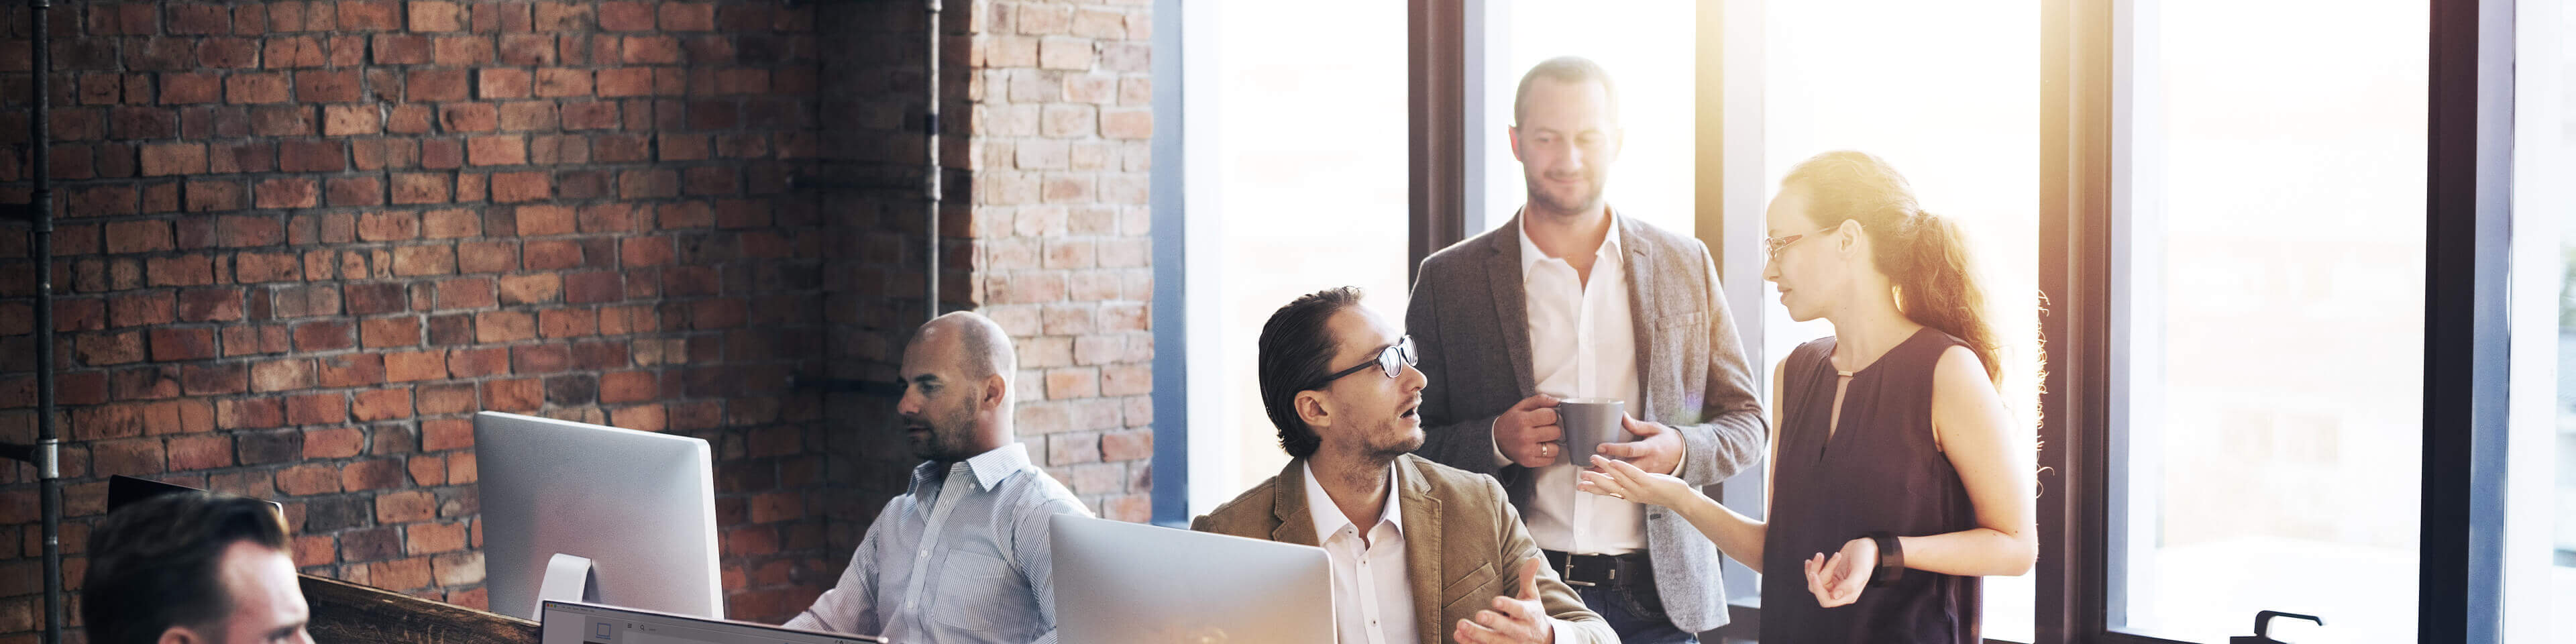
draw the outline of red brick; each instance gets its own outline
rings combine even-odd
[[[467,71],[459,69],[415,69],[406,71],[405,99],[414,103],[458,101],[465,100],[468,95]]]
[[[247,284],[282,281],[295,281],[303,279],[300,262],[294,253],[241,253],[234,258],[234,282]]]
[[[496,173],[492,175],[491,197],[494,202],[507,203],[531,201],[544,199],[552,197],[552,180],[548,174],[541,172],[517,172],[513,173]]]
[[[346,144],[340,140],[324,139],[301,141],[291,140],[278,142],[278,167],[282,172],[337,172],[346,167]]]
[[[289,496],[307,496],[341,492],[338,467],[327,464],[307,464],[287,468],[278,472],[276,476],[276,488]]]
[[[466,545],[467,523],[418,523],[404,527],[407,539],[406,554],[415,555],[437,554],[462,550]],[[379,509],[384,504],[379,499]]]
[[[291,395],[287,399],[287,421],[297,425],[335,423],[344,422],[347,417],[347,396],[340,393]]]
[[[450,176],[443,173],[402,173],[393,175],[391,194],[393,203],[400,204],[441,203],[449,201]]]
[[[468,67],[491,63],[494,59],[492,42],[484,36],[438,36],[432,42],[432,55],[434,63],[441,66]]]
[[[203,255],[185,255],[165,258],[157,257],[146,260],[146,273],[151,286],[194,286],[214,283],[213,264],[210,257]]]
[[[179,175],[204,173],[207,167],[206,147],[200,143],[149,144],[141,147],[141,171],[146,176]]]
[[[292,330],[296,350],[300,352],[314,352],[346,349],[353,346],[353,328],[347,320],[336,319],[310,322],[295,325]]]
[[[227,7],[219,5],[169,3],[166,7],[168,32],[174,34],[213,34],[226,33],[231,30],[231,18]]]
[[[648,96],[653,94],[651,68],[628,67],[599,70],[596,76],[596,85],[597,95],[601,97],[623,97]]]
[[[421,342],[419,318],[411,316],[394,317],[365,320],[361,322],[360,333],[362,346],[369,348],[402,347],[418,346]]]
[[[596,331],[597,315],[595,311],[588,309],[550,309],[539,313],[539,332],[542,337],[549,338],[579,337],[591,335]]]
[[[514,101],[502,103],[498,107],[499,112],[498,125],[499,129],[507,131],[551,130],[556,128],[556,109],[552,101]]]
[[[534,378],[486,380],[482,385],[482,396],[485,402],[485,409],[493,411],[532,411],[539,408],[543,400],[541,382]]]
[[[255,187],[255,205],[260,208],[308,208],[319,204],[319,188],[312,178],[275,178],[261,181]]]
[[[599,381],[599,402],[604,403],[628,403],[648,401],[659,397],[659,388],[657,377],[650,371],[622,371],[602,374]]]
[[[652,31],[656,29],[656,18],[651,4],[641,2],[610,1],[598,3],[597,20],[598,28],[603,31]]]
[[[610,411],[610,426],[650,432],[662,432],[668,427],[668,414],[664,405],[656,404],[649,404],[617,409]]]
[[[285,73],[235,73],[225,78],[226,101],[233,104],[263,104],[288,102],[290,98],[288,78]]]
[[[452,247],[444,244],[416,246],[400,246],[392,249],[392,269],[394,274],[405,277],[452,274],[457,270]]]
[[[170,250],[173,246],[172,227],[169,221],[155,220],[112,222],[105,225],[105,248],[108,253],[138,253]]]
[[[141,292],[120,294],[108,299],[109,325],[117,327],[167,324],[175,318],[175,297],[170,292]]]
[[[419,32],[439,32],[458,31],[462,29],[460,8],[455,3],[440,1],[414,1],[408,3],[410,31]]]
[[[386,372],[386,380],[390,382],[403,382],[423,380],[442,379],[448,376],[444,351],[430,351],[386,353],[383,359]]]
[[[406,473],[397,459],[369,459],[349,463],[341,468],[342,487],[349,492],[398,487],[403,485]]]
[[[624,299],[624,283],[619,273],[611,271],[595,271],[593,272],[573,273],[565,275],[565,301],[569,303],[582,304],[618,301]]]
[[[535,81],[535,92],[537,96],[548,97],[590,96],[593,92],[593,82],[591,70],[552,67],[539,69]]]
[[[496,343],[533,339],[535,335],[533,317],[527,313],[518,311],[492,311],[478,314],[476,318],[477,342]]]
[[[388,283],[369,283],[365,284],[349,284],[344,287],[344,299],[348,313],[354,315],[368,315],[407,310],[408,306],[401,285]]]
[[[390,590],[407,591],[429,587],[435,581],[429,559],[416,557],[402,560],[376,562],[366,564],[368,578],[364,585]]]
[[[417,213],[404,211],[402,212],[375,212],[360,214],[357,220],[357,232],[359,239],[366,241],[389,241],[408,240],[417,237],[419,224]]]
[[[191,360],[216,357],[214,331],[209,328],[157,328],[150,331],[151,357],[156,361]]]
[[[386,373],[383,356],[379,354],[343,354],[315,359],[318,384],[323,387],[347,387],[372,386],[386,382]]]
[[[592,7],[586,3],[550,2],[536,2],[533,8],[533,26],[538,31],[551,31],[578,30],[587,28],[592,12]]]
[[[449,385],[422,385],[418,387],[416,395],[417,412],[423,415],[461,413],[473,410],[476,404],[475,389],[471,382]],[[423,421],[424,449],[435,451],[449,448],[436,446],[440,444],[440,423],[451,421]],[[471,423],[464,423],[465,446],[471,447]]]
[[[178,294],[176,312],[178,320],[190,322],[221,321],[239,320],[242,316],[243,295],[241,290],[225,288],[182,289]]]
[[[413,413],[412,404],[412,392],[407,389],[377,389],[357,392],[354,396],[352,414],[359,421],[371,421],[410,417]]]
[[[336,3],[338,18],[338,27],[343,30],[386,31],[397,31],[403,29],[398,11],[398,3],[390,1],[379,1],[365,2],[344,0]]]
[[[461,168],[463,164],[463,146],[455,139],[433,139],[421,141],[420,165],[425,169],[446,170]],[[460,200],[472,200],[460,192]],[[450,126],[449,131],[458,131],[457,128]],[[448,112],[453,115],[458,112]]]
[[[461,273],[486,273],[512,271],[518,268],[520,251],[515,244],[505,241],[468,241],[457,244],[458,266]]]
[[[472,29],[477,32],[526,32],[534,29],[529,5],[525,3],[488,3],[473,5]]]
[[[549,302],[560,296],[562,283],[560,275],[552,273],[505,276],[498,280],[498,295],[502,304],[523,304]]]
[[[247,68],[256,66],[260,50],[258,41],[236,38],[207,38],[198,43],[196,55],[201,66],[211,68]]]
[[[265,42],[263,48],[264,67],[272,69],[285,68],[320,67],[328,64],[325,48],[320,40],[311,37],[296,36],[292,37],[270,37]]]
[[[669,36],[630,36],[623,39],[621,54],[623,62],[630,64],[674,64],[680,62],[679,44],[676,38]]]
[[[306,431],[302,434],[303,459],[310,460],[345,458],[357,456],[364,451],[366,434],[354,427],[333,427]]]
[[[189,181],[185,186],[186,211],[197,212],[231,210],[240,209],[243,205],[243,185],[236,181]]]
[[[526,70],[506,68],[483,68],[476,71],[477,98],[489,100],[497,99],[528,98],[532,83],[530,75]]]
[[[168,441],[167,448],[168,466],[171,471],[187,471],[219,468],[233,466],[232,440],[230,436],[215,435],[171,437]]]
[[[494,130],[498,124],[497,109],[494,105],[486,103],[447,104],[441,110],[440,123],[450,132],[484,132]]]
[[[419,134],[430,132],[433,112],[427,105],[413,104],[394,105],[389,112],[386,123],[386,129],[388,133]]]
[[[380,65],[411,65],[432,63],[435,59],[432,41],[429,37],[410,34],[388,34],[376,34],[372,39],[373,63]]]
[[[476,277],[447,280],[437,283],[436,309],[468,309],[487,308],[497,305],[491,279]],[[432,342],[439,344],[437,318],[432,318]]]
[[[381,205],[384,201],[384,186],[379,178],[371,177],[333,178],[327,180],[325,189],[327,204],[335,206],[362,205]]]
[[[468,161],[474,165],[524,165],[527,161],[524,137],[515,135],[475,137],[468,140]]]
[[[313,103],[341,103],[358,101],[360,96],[360,79],[356,70],[325,71],[321,70],[295,71],[295,93],[297,101]]]
[[[230,247],[248,247],[277,245],[285,242],[284,230],[275,216],[228,216],[221,219],[218,226],[218,237],[220,245]]]

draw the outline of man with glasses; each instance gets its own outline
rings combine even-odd
[[[1516,94],[1509,143],[1524,168],[1527,201],[1511,222],[1427,257],[1420,267],[1405,322],[1421,341],[1423,369],[1432,378],[1420,413],[1427,433],[1420,454],[1444,464],[1497,477],[1508,489],[1554,569],[1631,644],[1687,642],[1727,621],[1717,550],[1678,515],[1627,501],[1577,492],[1579,464],[1568,462],[1554,406],[1564,398],[1606,398],[1624,401],[1623,427],[1634,441],[1602,444],[1599,453],[1704,487],[1754,465],[1766,450],[1767,432],[1759,411],[1752,376],[1704,244],[1611,211],[1604,198],[1607,169],[1618,156],[1622,138],[1611,79],[1598,65],[1578,57],[1545,61],[1523,76]]]
[[[1424,441],[1418,412],[1425,384],[1412,343],[1381,317],[1359,305],[1360,291],[1346,286],[1304,296],[1274,312],[1260,333],[1258,359],[1261,398],[1291,462],[1278,474],[1192,523],[1195,530],[1322,547],[1332,570],[1338,641],[1347,644],[1527,643],[1612,644],[1619,640],[1547,567],[1500,487],[1492,480],[1409,455]]]

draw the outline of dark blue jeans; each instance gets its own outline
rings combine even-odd
[[[1623,644],[1697,644],[1695,634],[1682,631],[1675,627],[1664,612],[1662,603],[1649,579],[1643,584],[1612,584],[1588,587],[1575,586],[1575,590],[1588,608],[1601,615],[1617,634]]]

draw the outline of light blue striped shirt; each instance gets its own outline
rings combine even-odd
[[[944,473],[928,461],[914,468],[908,493],[890,501],[873,522],[840,581],[786,627],[885,637],[901,644],[1051,644],[1056,641],[1048,517],[1060,513],[1091,514],[1070,491],[1032,464],[1023,444],[1011,444],[950,465]]]

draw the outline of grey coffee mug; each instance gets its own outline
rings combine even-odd
[[[1568,462],[1580,467],[1589,467],[1599,445],[1605,443],[1625,442],[1632,439],[1623,426],[1624,400],[1611,398],[1571,398],[1561,400],[1556,407],[1563,435],[1562,439]]]

